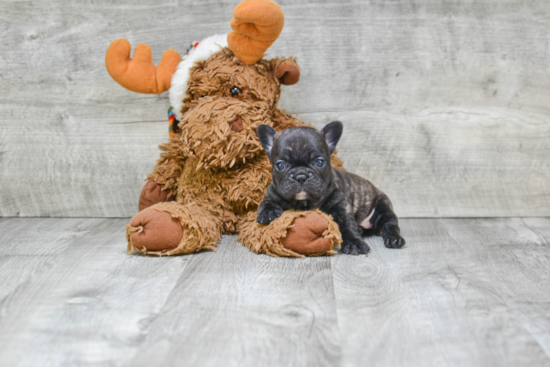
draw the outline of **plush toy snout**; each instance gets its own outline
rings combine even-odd
[[[231,125],[231,130],[235,132],[239,132],[243,130],[244,128],[244,124],[243,119],[239,116],[237,116],[229,122],[230,127]]]
[[[181,137],[186,143],[184,149],[191,155],[199,159],[202,168],[230,168],[239,163],[243,163],[255,157],[255,155],[261,152],[261,147],[255,132],[256,127],[262,123],[269,121],[268,110],[265,103],[259,102],[253,104],[235,98],[231,98],[206,96],[192,102],[180,121]]]

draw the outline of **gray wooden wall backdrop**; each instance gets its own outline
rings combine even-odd
[[[380,0],[314,1],[280,0],[287,22],[280,38],[269,51],[269,56],[297,56],[303,72],[299,85],[285,87],[280,107],[319,127],[338,118],[346,125],[339,149],[348,169],[367,177],[391,196],[398,215],[411,217],[522,216],[550,216],[550,4],[546,1],[500,1]],[[183,53],[188,44],[215,33],[230,32],[229,21],[237,1],[200,0],[173,2],[96,1],[0,2],[0,216],[132,216],[137,210],[137,200],[145,175],[151,170],[159,154],[156,146],[167,139],[167,96],[141,95],[127,91],[111,80],[104,68],[104,52],[113,39],[125,37],[134,45],[143,41],[151,46],[157,63],[163,51],[171,47]]]

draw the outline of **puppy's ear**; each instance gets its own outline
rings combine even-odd
[[[267,156],[271,159],[271,152],[273,145],[275,135],[277,131],[268,125],[262,124],[257,127],[257,134],[263,147],[266,152]]]
[[[324,136],[329,148],[331,155],[334,151],[343,131],[343,124],[338,121],[333,121],[325,126],[321,131]]]

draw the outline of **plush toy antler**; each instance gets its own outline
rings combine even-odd
[[[205,60],[222,47],[229,47],[237,59],[248,65],[256,63],[264,53],[279,36],[284,25],[284,13],[278,4],[271,0],[245,0],[234,8],[234,17],[231,21],[232,32],[225,36],[214,36],[193,45],[190,49],[181,66],[183,74],[188,74],[195,61]],[[182,59],[178,52],[172,49],[165,51],[158,66],[154,64],[150,47],[145,44],[138,44],[135,50],[133,58],[130,59],[131,45],[126,39],[118,39],[111,43],[107,51],[105,58],[106,67],[112,78],[124,87],[134,92],[150,94],[160,94],[174,86],[174,92],[170,91],[172,104],[178,116],[180,109],[181,101],[187,89],[188,76],[182,77],[174,76]],[[291,59],[282,59],[276,62],[277,77],[282,84],[294,84],[299,80],[300,70],[295,61]],[[197,45],[200,51],[194,50]]]
[[[158,94],[162,93],[170,88],[172,76],[181,60],[179,53],[172,49],[165,51],[158,66],[154,65],[151,49],[148,45],[141,43],[137,45],[132,59],[130,59],[131,45],[126,39],[116,39],[109,47],[106,53],[105,62],[107,70],[113,79],[126,88],[134,92],[150,94]]]
[[[284,15],[282,10],[278,4],[271,0],[245,0],[235,7],[234,12],[234,17],[231,21],[231,26],[233,30],[228,36],[228,43],[236,58],[245,64],[253,64],[259,60],[265,52],[279,36],[284,26]]]

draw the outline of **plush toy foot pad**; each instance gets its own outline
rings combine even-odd
[[[334,249],[334,243],[328,238],[323,237],[323,233],[328,230],[329,222],[325,217],[315,212],[311,212],[302,217],[297,217],[294,221],[294,226],[289,229],[286,236],[281,239],[282,245],[286,248],[297,253],[309,255],[326,253]]]
[[[155,210],[144,210],[135,215],[130,222],[130,227],[134,228],[131,234],[131,241],[135,247],[149,251],[154,251],[170,249],[177,247],[182,240],[183,230],[181,225],[178,219],[172,217],[169,213]]]
[[[128,254],[136,250],[145,254],[164,256],[187,254],[204,250],[215,250],[218,242],[221,237],[222,224],[221,220],[194,203],[183,205],[173,201],[159,203],[138,213],[126,227],[127,231],[126,235],[128,242]]]

